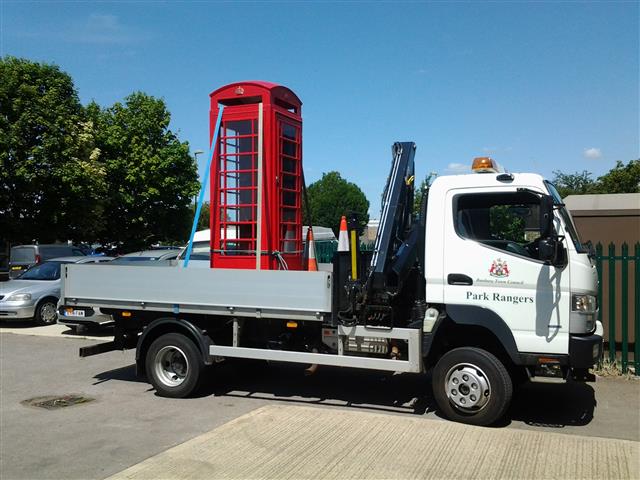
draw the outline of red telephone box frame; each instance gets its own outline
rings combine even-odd
[[[210,142],[213,135],[220,104],[225,106],[215,154],[210,187],[211,268],[282,269],[303,270],[302,247],[302,133],[301,101],[289,88],[272,83],[259,81],[249,81],[230,84],[210,93]],[[262,153],[262,176],[261,189],[258,183],[258,165]],[[256,248],[260,237],[260,249]]]

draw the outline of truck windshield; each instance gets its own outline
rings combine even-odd
[[[565,206],[560,195],[555,187],[552,183],[545,181],[548,190],[554,201],[554,204],[559,212],[568,233],[578,253],[588,253],[589,249],[582,244],[572,218]]]

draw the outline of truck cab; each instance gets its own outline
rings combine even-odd
[[[524,173],[501,173],[492,167],[480,173],[442,177],[436,179],[430,189],[426,220],[425,253],[426,300],[428,304],[443,305],[451,320],[462,325],[472,324],[490,331],[499,339],[510,357],[518,364],[540,367],[540,358],[544,356],[545,368],[558,367],[588,368],[599,356],[602,328],[596,321],[597,273],[587,248],[581,243],[570,215],[554,187],[539,175]],[[551,208],[545,213],[544,200],[552,201]]]

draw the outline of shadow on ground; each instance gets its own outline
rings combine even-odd
[[[136,368],[135,364],[111,370],[95,375],[96,382],[92,385],[97,385],[111,380],[118,381],[139,382],[146,383],[146,378],[136,375]]]
[[[351,407],[368,410],[422,415],[433,411],[441,417],[433,398],[430,374],[397,374],[330,367],[321,367],[313,376],[304,376],[304,366],[245,361],[211,367],[205,374],[203,385],[197,393],[197,398],[210,396],[239,398],[252,398],[299,404]],[[587,384],[570,382],[566,384],[552,384],[526,383],[515,391],[511,407],[507,415],[496,427],[505,427],[515,420],[533,426],[561,428],[567,426],[584,426],[592,421],[596,402],[593,388]],[[100,373],[94,377],[101,383],[111,380],[128,381],[145,381],[135,375],[135,365]]]
[[[80,330],[76,330],[76,328],[60,324],[44,325],[40,325],[32,319],[30,320],[0,320],[0,332],[4,329],[20,329],[22,330],[35,329],[34,332],[40,330],[45,331],[46,332],[49,327],[57,327],[66,328],[66,330],[61,331],[59,334],[72,337],[76,336],[79,337],[89,336],[94,337],[113,337],[113,325],[91,325],[83,326]]]
[[[587,383],[573,382],[562,384],[525,383],[515,392],[509,417],[515,420],[519,420],[533,426],[562,428],[566,426],[583,426],[588,424],[592,421],[595,408],[597,404],[593,387]]]
[[[102,338],[102,337],[111,339],[114,335],[113,326],[97,326],[90,325],[78,329],[71,327],[61,333],[62,335],[66,336],[75,337],[73,336],[81,337],[85,336],[98,337]]]
[[[38,327],[39,325],[33,320],[0,320],[0,328],[17,328],[22,329]]]

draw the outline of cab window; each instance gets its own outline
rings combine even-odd
[[[455,226],[458,235],[464,238],[476,241],[493,248],[533,259],[539,259],[538,241],[540,237],[540,214],[539,199],[536,195],[526,192],[515,192],[513,193],[493,193],[489,194],[481,193],[460,195],[454,198]]]

